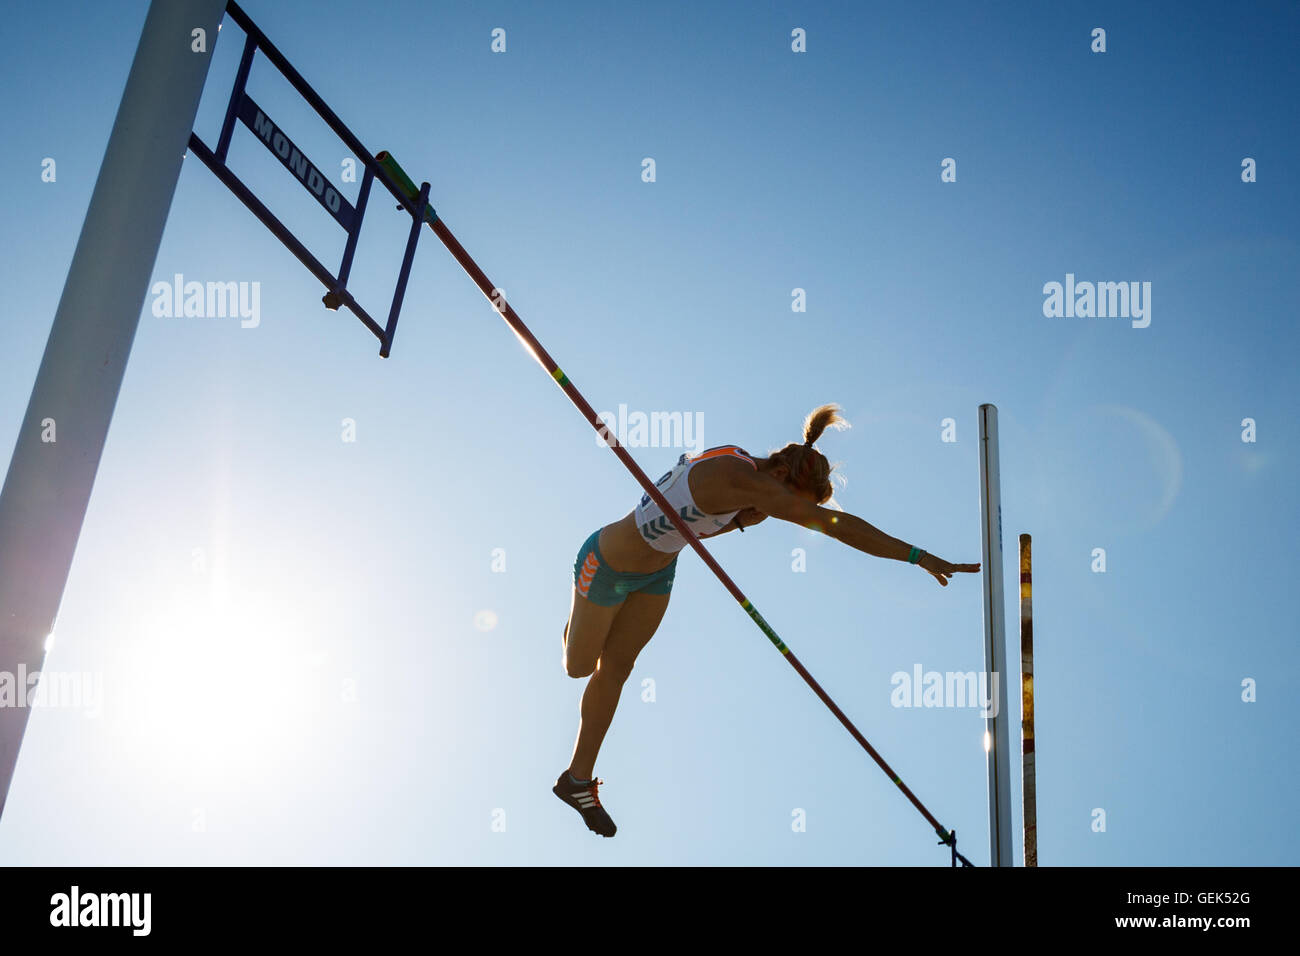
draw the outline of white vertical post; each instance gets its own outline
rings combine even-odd
[[[982,404],[979,410],[982,537],[982,568],[986,673],[992,698],[986,723],[985,743],[987,759],[991,853],[990,861],[993,866],[1013,866],[1010,778],[1010,715],[1007,711],[1007,678],[1005,628],[1005,597],[1003,573],[997,409],[993,404]]]
[[[14,676],[39,672],[65,587],[101,455],[204,84],[224,7],[224,0],[152,0],[37,376],[0,497],[0,671]],[[0,814],[4,807],[30,710],[24,699],[18,706],[0,707]],[[195,52],[197,30],[203,30],[203,49]]]

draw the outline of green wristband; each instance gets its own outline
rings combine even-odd
[[[909,563],[917,564],[921,558],[925,555],[925,552],[913,546],[911,546],[908,559]]]

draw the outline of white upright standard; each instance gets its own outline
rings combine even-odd
[[[990,864],[996,866],[1013,866],[1010,773],[1011,756],[1009,727],[1011,716],[1007,708],[1007,683],[1008,677],[1005,632],[1005,594],[1003,582],[1003,553],[1001,519],[997,410],[993,404],[982,404],[979,410],[982,537],[982,569],[986,673],[992,697],[986,723],[985,744],[987,756],[991,853]]]
[[[29,675],[40,671],[67,579],[197,109],[224,7],[224,0],[152,0],[59,303],[0,497],[0,674]],[[25,702],[0,708],[0,814],[4,807],[30,711]],[[126,5],[118,15],[127,15],[138,6]],[[28,682],[24,680],[18,691],[26,697]]]

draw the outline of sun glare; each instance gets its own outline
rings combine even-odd
[[[166,762],[174,772],[184,772],[197,781],[223,779],[231,783],[254,774],[265,765],[300,756],[310,732],[307,724],[322,700],[321,654],[309,645],[287,607],[248,599],[221,607],[178,603],[155,605],[132,640],[126,639],[117,695],[131,742],[143,756]]]

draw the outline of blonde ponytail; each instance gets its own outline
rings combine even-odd
[[[833,492],[830,477],[833,467],[821,453],[812,447],[827,428],[843,429],[849,427],[849,423],[840,415],[840,406],[833,404],[827,404],[814,409],[803,422],[804,441],[803,445],[791,443],[769,455],[769,461],[775,464],[784,464],[788,470],[791,482],[796,488],[813,493],[819,504],[824,504],[832,498]]]
[[[809,414],[803,425],[803,431],[805,439],[805,447],[811,448],[828,426],[841,430],[850,426],[840,413],[840,406],[833,404],[827,404],[819,407]]]

